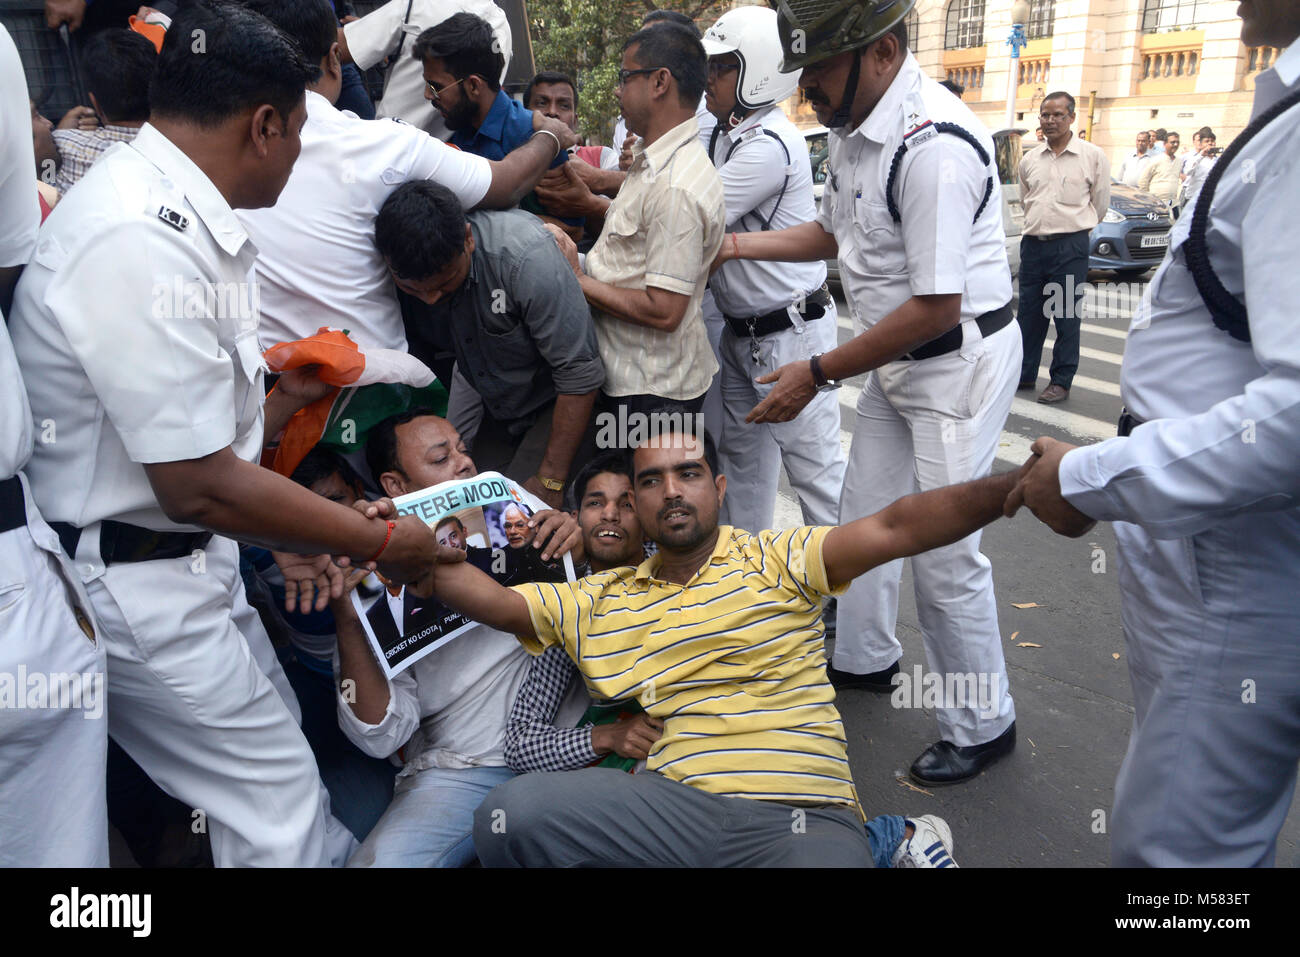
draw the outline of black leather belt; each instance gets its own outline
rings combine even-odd
[[[792,327],[793,323],[786,307],[760,316],[742,317],[723,315],[727,325],[738,338],[759,338]],[[802,314],[805,321],[813,321],[822,317],[831,306],[833,301],[827,287],[824,285],[804,298],[804,309]]]
[[[1117,427],[1117,435],[1120,437],[1128,437],[1137,426],[1143,424],[1143,421],[1138,419],[1129,413],[1126,408],[1122,408]]]
[[[138,562],[190,556],[193,552],[204,548],[213,537],[212,532],[162,532],[110,520],[100,522],[100,554],[104,564]],[[75,560],[78,543],[83,530],[65,522],[49,522],[57,534],[67,555]]]
[[[0,534],[26,525],[26,511],[23,491],[20,479],[16,475],[0,482]]]
[[[1035,235],[1025,234],[1026,238],[1032,239],[1041,242],[1056,241],[1077,236],[1083,233],[1090,233],[1090,230],[1081,230],[1079,231],[1040,235]]]
[[[947,354],[959,350],[963,343],[963,335],[962,324],[960,323],[942,335],[924,344],[899,358],[907,360],[921,360]],[[1010,303],[981,315],[975,321],[983,337],[987,338],[1009,324],[1014,316]]]

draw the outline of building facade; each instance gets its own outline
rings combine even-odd
[[[1030,139],[1037,126],[1038,104],[1045,94],[1062,89],[1076,97],[1079,118],[1074,128],[1104,149],[1117,169],[1139,130],[1162,128],[1178,131],[1189,146],[1192,133],[1205,125],[1213,128],[1222,147],[1248,124],[1255,76],[1273,63],[1279,51],[1269,47],[1247,48],[1241,42],[1236,0],[1031,0],[1026,30],[1028,44],[1020,54],[1012,125],[1026,130]],[[962,97],[991,130],[1003,129],[1012,61],[1007,41],[1012,29],[1010,0],[919,0],[908,17],[910,45],[922,68],[935,79],[950,79],[966,88]],[[796,96],[786,106],[800,125],[816,125],[811,109]]]

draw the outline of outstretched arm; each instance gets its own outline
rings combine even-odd
[[[487,574],[467,562],[459,562],[454,564],[439,564],[435,581],[435,594],[443,603],[467,617],[497,630],[535,640],[536,635],[526,601],[520,594],[499,584]]]
[[[910,556],[959,541],[1002,515],[1007,498],[1030,463],[1021,469],[901,498],[877,513],[836,528],[826,535],[822,551],[828,582],[833,587],[845,584],[874,567],[896,559]]]

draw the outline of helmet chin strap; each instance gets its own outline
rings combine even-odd
[[[727,120],[727,125],[729,130],[733,130],[743,122],[746,117],[752,114],[753,110],[744,108],[737,102],[729,114]]]
[[[860,50],[853,50],[853,62],[843,92],[840,105],[828,121],[827,126],[832,129],[839,129],[848,126],[851,121],[850,117],[858,83],[862,56]]]

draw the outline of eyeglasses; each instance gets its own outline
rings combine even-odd
[[[710,78],[715,78],[721,75],[740,68],[739,63],[719,62],[714,62],[710,61],[707,67],[707,73]]]
[[[426,81],[426,86],[430,93],[433,100],[437,102],[440,98],[441,94],[463,82],[469,77],[465,77],[458,80],[454,83],[440,88],[436,87],[431,81]]]
[[[628,79],[638,75],[650,74],[656,72],[660,69],[667,69],[663,67],[656,67],[652,68],[648,68],[629,70],[623,69],[619,71],[618,78],[618,86],[621,87],[625,85]]]

